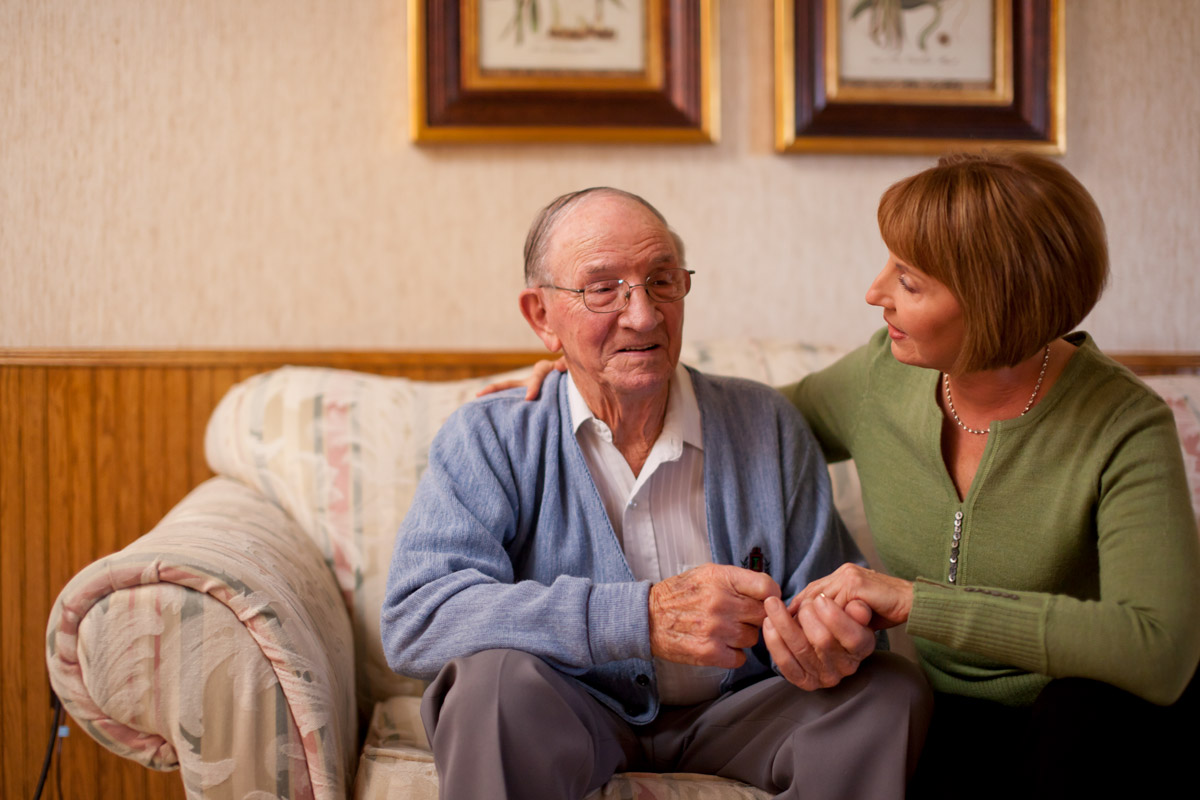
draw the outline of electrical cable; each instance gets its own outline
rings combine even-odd
[[[48,773],[51,761],[55,752],[59,729],[62,721],[63,708],[58,695],[51,690],[51,704],[53,715],[50,736],[36,789],[32,800],[40,800]],[[61,785],[59,791],[61,799]],[[56,779],[58,774],[56,770]]]

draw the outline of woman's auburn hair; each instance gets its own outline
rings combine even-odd
[[[1018,151],[947,154],[936,166],[891,185],[879,200],[878,221],[882,237],[891,254],[946,285],[959,303],[963,313],[965,340],[954,369],[963,372],[1012,367],[1035,354],[1050,342],[1073,330],[1094,306],[1107,282],[1109,265],[1104,221],[1093,198],[1076,178],[1056,161]]]

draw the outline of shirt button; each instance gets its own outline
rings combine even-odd
[[[628,505],[629,508],[636,508],[637,506],[637,502],[635,501],[630,501]]]
[[[649,677],[645,674],[638,674],[635,679],[635,683],[640,687],[646,687],[650,685],[650,681]]]

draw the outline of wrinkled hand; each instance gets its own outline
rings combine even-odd
[[[651,587],[649,602],[650,640],[652,655],[673,662],[731,668],[740,666],[746,661],[742,649],[756,644],[765,614],[763,601],[770,597],[782,606],[780,588],[769,575],[733,566],[705,564],[657,583]]]
[[[861,661],[875,650],[875,635],[867,625],[872,616],[871,609],[859,601],[852,601],[844,609],[825,596],[818,594],[815,598],[798,603],[792,600],[797,609],[793,613],[778,599],[769,599],[763,602],[768,615],[763,625],[764,640],[781,675],[798,687],[807,691],[835,686],[846,676],[855,673]]]
[[[833,600],[834,604],[846,608],[851,601],[861,601],[873,612],[868,625],[875,630],[896,626],[906,622],[911,611],[913,599],[912,583],[847,562],[829,575],[812,582],[792,600],[789,609],[794,613],[806,601],[810,601],[822,594]]]
[[[540,360],[535,364],[529,377],[524,380],[513,380],[501,381],[487,385],[477,392],[476,397],[481,397],[491,393],[524,386],[526,390],[525,400],[530,401],[537,399],[542,385],[551,371],[566,372],[567,366],[565,358],[561,357],[556,360]]]

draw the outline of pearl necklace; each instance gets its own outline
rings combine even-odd
[[[964,424],[957,414],[951,396],[950,377],[947,373],[943,373],[944,394],[953,420],[960,428],[969,433],[977,435],[986,435],[990,429],[974,429]],[[1043,382],[1050,356],[1050,346],[1047,345],[1040,372],[1035,386],[1029,400],[1019,416],[1024,416],[1031,408]]]

